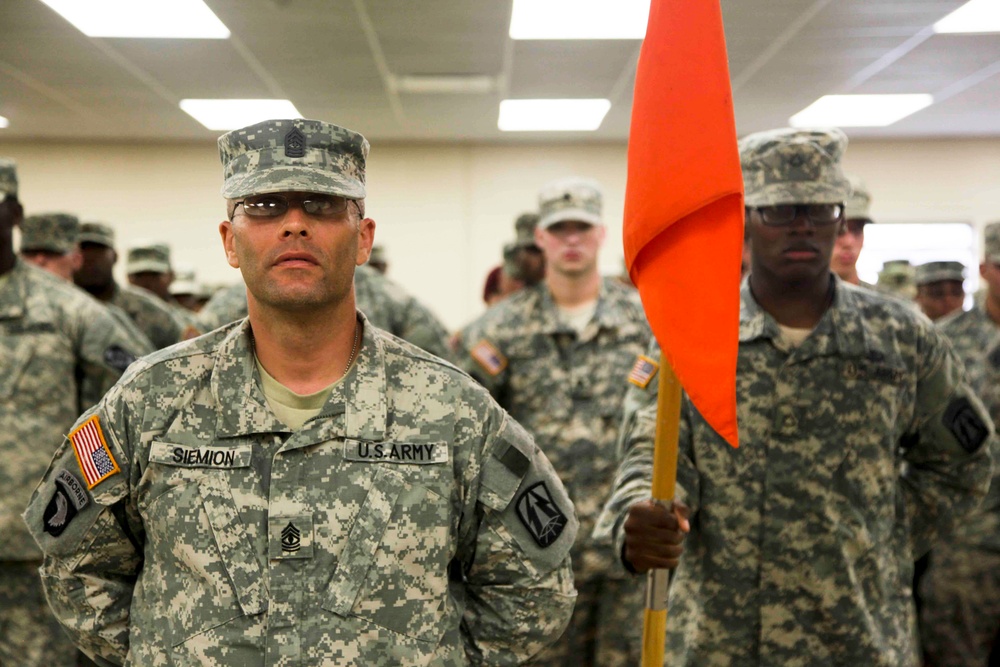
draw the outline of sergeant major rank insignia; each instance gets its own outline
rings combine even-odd
[[[546,548],[555,542],[562,533],[568,522],[567,517],[554,502],[544,482],[538,482],[525,490],[518,499],[516,503],[516,512],[518,517],[539,547]]]
[[[470,354],[477,363],[492,376],[496,376],[506,368],[507,364],[507,360],[499,350],[488,341],[484,339],[479,342],[470,350]]]
[[[641,389],[645,389],[656,374],[659,368],[659,364],[652,359],[644,355],[639,355],[636,360],[628,376],[628,381]]]
[[[305,135],[297,128],[293,128],[284,136],[284,152],[286,157],[297,158],[301,158],[305,156],[306,139]]]
[[[290,521],[281,532],[281,541],[282,551],[286,553],[294,553],[300,550],[301,544],[301,531]]]

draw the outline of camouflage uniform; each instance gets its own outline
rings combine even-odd
[[[555,467],[575,504],[582,526],[572,553],[575,578],[579,595],[573,619],[561,642],[540,658],[540,665],[597,665],[605,667],[636,664],[641,650],[641,629],[633,620],[642,616],[642,583],[615,568],[616,557],[608,541],[598,542],[591,535],[595,520],[609,493],[615,465],[613,450],[627,374],[635,356],[644,350],[651,336],[637,292],[609,279],[602,281],[596,312],[580,336],[562,321],[546,283],[519,290],[461,331],[457,354],[463,368],[482,383],[510,414],[528,429]]]
[[[83,411],[98,401],[137,354],[148,351],[146,342],[131,338],[96,301],[70,283],[19,260],[12,271],[0,278],[0,409],[0,448],[4,453],[0,468],[3,493],[0,497],[0,639],[0,665],[71,665],[75,651],[60,631],[44,600],[37,572],[42,557],[19,516],[54,451],[47,443],[55,443]]]
[[[379,274],[373,268],[363,265],[355,269],[355,297],[357,306],[374,325],[443,359],[451,359],[447,333],[440,321],[424,306],[395,283]],[[216,293],[196,317],[197,327],[200,331],[209,331],[247,316],[247,298],[245,284],[239,283]]]
[[[173,273],[170,248],[166,243],[144,243],[130,248],[127,254],[126,263],[126,273],[130,275],[135,273],[150,272],[160,274]],[[164,299],[158,294],[154,294],[158,300],[167,307],[176,319],[181,323],[182,331],[190,327],[196,326],[196,321],[193,313],[172,299]],[[180,340],[180,335],[173,342]]]
[[[691,529],[671,585],[666,665],[687,665],[856,665],[896,667],[918,663],[911,589],[914,560],[982,499],[989,481],[992,423],[966,381],[960,360],[930,322],[899,301],[844,283],[831,274],[831,304],[802,344],[789,343],[775,319],[756,302],[750,290],[753,274],[741,289],[736,398],[740,447],[732,449],[706,422],[685,396],[681,406],[677,498],[691,507]],[[749,136],[741,144],[747,206],[837,202],[847,193],[838,163],[847,139],[838,131],[776,131]],[[618,554],[624,546],[623,523],[630,505],[650,498],[656,405],[648,405],[635,416],[622,440],[624,455],[598,531],[612,534]],[[655,402],[655,381],[648,382],[644,399],[633,393],[630,405]]]
[[[1000,631],[1000,451],[993,447],[994,475],[989,494],[979,509],[931,551],[929,565],[920,585],[920,633],[928,665],[946,667],[985,666]],[[968,371],[969,383],[987,407],[995,424],[1000,422],[1000,327],[987,315],[984,304],[977,304],[972,310],[951,315],[938,322],[939,329],[949,338]]]
[[[61,213],[46,214],[29,216],[25,218],[20,227],[21,231],[20,248],[21,252],[30,251],[46,251],[64,255],[72,251],[76,246],[79,233],[79,219],[73,215]]]
[[[519,664],[557,637],[568,619],[574,594],[568,554],[578,527],[562,485],[530,437],[481,390],[452,366],[366,326],[359,357],[344,382],[336,385],[320,416],[292,434],[273,416],[256,381],[247,321],[143,358],[86,418],[96,415],[111,455],[120,469],[88,491],[71,442],[65,440],[24,516],[46,555],[43,576],[53,610],[85,653],[119,664],[128,659],[138,664],[266,664],[410,665]],[[69,488],[83,490],[76,513],[56,536],[49,523],[54,501]],[[532,499],[546,505],[554,520],[547,533],[530,529]]]

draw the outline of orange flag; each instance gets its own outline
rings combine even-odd
[[[738,342],[739,284],[743,234],[743,191],[721,10],[718,0],[652,0],[646,34],[638,64],[630,132],[624,230],[625,257],[630,274],[639,290],[651,328],[690,398],[708,423],[734,447],[738,446],[735,399],[735,373]]]

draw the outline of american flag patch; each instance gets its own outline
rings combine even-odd
[[[119,472],[120,468],[114,458],[104,438],[97,415],[93,415],[67,436],[72,444],[81,471],[90,490],[103,480]]]
[[[471,356],[491,375],[496,376],[507,367],[507,359],[490,343],[484,339],[475,345],[470,351]]]
[[[643,355],[639,355],[628,376],[628,381],[633,384],[643,389],[645,389],[656,374],[659,368],[659,364],[655,361]]]

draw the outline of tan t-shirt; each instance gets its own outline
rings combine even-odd
[[[778,324],[781,334],[782,340],[792,347],[797,347],[803,343],[813,331],[813,328],[794,328]]]
[[[298,430],[304,423],[319,413],[331,394],[334,387],[343,381],[343,377],[325,388],[311,394],[305,395],[298,394],[289,389],[268,374],[255,355],[255,361],[260,379],[260,386],[270,408],[279,419],[294,431]]]
[[[572,307],[567,307],[557,306],[560,321],[568,326],[580,335],[593,318],[597,307],[597,299]]]

